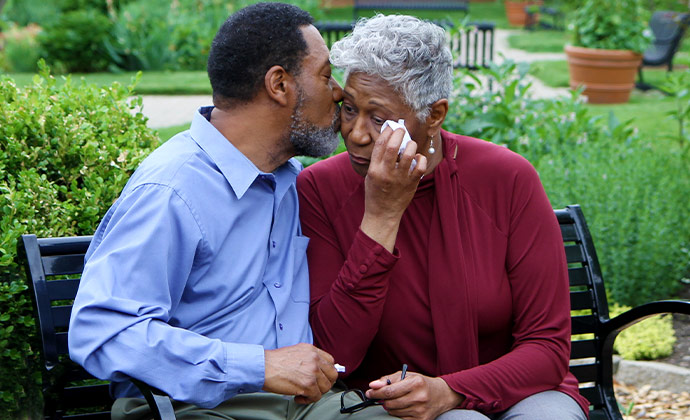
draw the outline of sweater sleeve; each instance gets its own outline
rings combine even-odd
[[[333,355],[337,363],[346,366],[345,378],[360,365],[370,344],[377,332],[389,284],[390,270],[398,259],[397,250],[392,254],[353,225],[352,229],[356,231],[350,244],[340,244],[334,223],[339,222],[326,212],[322,195],[311,172],[305,171],[300,174],[297,182],[300,201],[300,216],[304,235],[310,238],[307,254],[309,265],[311,296],[310,321],[316,345]]]
[[[487,364],[442,376],[451,388],[466,397],[461,407],[491,413],[503,411],[531,394],[559,387],[567,373],[570,350],[570,307],[567,268],[560,230],[553,211],[535,170],[525,161],[526,167],[516,173],[513,183],[512,198],[507,206],[508,215],[508,245],[505,264],[512,293],[512,347],[507,354]]]

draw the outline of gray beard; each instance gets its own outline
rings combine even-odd
[[[289,140],[294,149],[295,155],[301,156],[318,157],[329,155],[335,150],[339,142],[338,134],[335,128],[340,117],[340,109],[338,108],[335,114],[330,127],[325,128],[321,128],[310,122],[305,118],[302,111],[304,99],[303,93],[300,89],[298,96],[298,100],[292,115]]]

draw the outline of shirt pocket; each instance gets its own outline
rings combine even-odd
[[[291,292],[291,298],[294,302],[305,303],[309,303],[310,299],[309,280],[308,268],[306,252],[307,246],[309,242],[309,238],[304,236],[294,236],[292,245],[294,269],[293,284]]]

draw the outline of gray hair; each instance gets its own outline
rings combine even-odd
[[[359,72],[380,77],[392,86],[415,113],[420,121],[424,121],[430,113],[430,105],[439,99],[448,98],[451,94],[453,77],[452,56],[444,29],[430,22],[406,15],[392,15],[386,16],[378,14],[370,19],[362,18],[356,24],[351,34],[336,42],[331,49],[330,58],[333,65],[344,70],[346,81],[350,74]]]

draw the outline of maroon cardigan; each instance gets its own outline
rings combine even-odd
[[[442,131],[444,158],[431,175],[425,176],[403,217],[393,255],[359,230],[364,210],[364,181],[352,168],[346,152],[304,169],[297,179],[303,233],[310,238],[308,256],[311,284],[311,304],[310,319],[316,344],[333,355],[348,371],[344,376],[349,385],[366,389],[368,381],[398,371],[404,362],[415,372],[443,378],[453,390],[467,397],[459,407],[489,413],[501,412],[534,393],[555,389],[572,396],[588,414],[588,401],[578,393],[578,382],[568,370],[570,347],[570,312],[567,267],[558,223],[535,170],[525,159],[507,149],[485,141]]]

